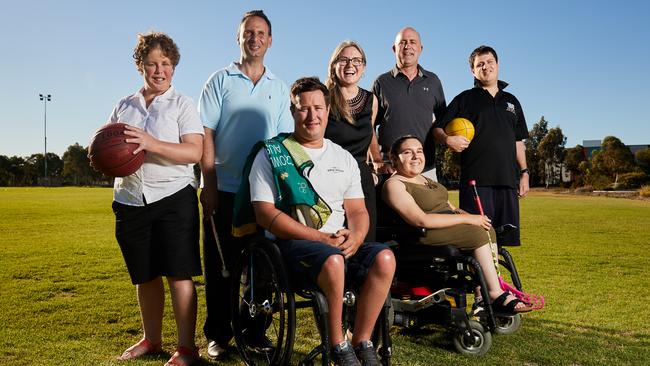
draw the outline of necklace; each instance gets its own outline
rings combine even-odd
[[[367,98],[367,93],[365,93],[360,87],[357,94],[357,95],[351,99],[347,100],[348,105],[350,109],[350,111],[353,116],[357,115],[362,111],[364,106],[365,106]]]
[[[424,180],[424,182],[422,182],[418,179],[414,178],[410,178],[410,179],[403,176],[402,175],[403,179],[399,179],[404,182],[408,182],[409,183],[427,187],[429,189],[435,189],[436,187],[435,182],[431,181],[425,177],[421,176]]]
[[[428,179],[424,177],[423,177],[425,181],[424,184],[427,188],[432,189],[436,188],[435,187],[434,183]]]

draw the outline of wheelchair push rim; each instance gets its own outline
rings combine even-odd
[[[290,362],[295,334],[295,299],[287,284],[287,276],[278,250],[272,243],[256,242],[247,246],[241,253],[232,278],[233,283],[231,297],[231,306],[233,333],[238,350],[242,358],[247,365],[284,365]]]

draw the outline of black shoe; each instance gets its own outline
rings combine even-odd
[[[350,343],[345,341],[333,347],[331,351],[331,360],[335,365],[342,366],[361,366],[361,364],[357,358],[353,349]]]
[[[472,305],[472,313],[471,311],[472,316],[476,317],[480,317],[484,311],[485,309],[485,304],[482,298],[481,297],[477,297]]]
[[[371,341],[367,340],[368,341],[363,341],[358,344],[354,349],[357,357],[363,366],[382,366],[382,365],[379,359]]]
[[[255,334],[253,331],[251,334],[247,333],[244,335],[247,346],[257,352],[264,353],[268,353],[273,351],[275,347],[273,343],[266,335],[262,334]]]

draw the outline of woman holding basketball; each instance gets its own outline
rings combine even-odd
[[[136,287],[144,334],[143,338],[124,352],[118,359],[126,360],[161,351],[162,325],[165,293],[162,277],[167,277],[178,333],[178,347],[166,365],[171,366],[191,365],[199,356],[194,342],[197,307],[197,296],[192,277],[201,275],[199,248],[199,216],[196,190],[197,184],[192,165],[199,161],[202,153],[203,128],[194,104],[191,99],[178,93],[171,84],[173,75],[180,58],[177,46],[170,37],[163,33],[151,32],[139,35],[133,56],[136,65],[144,80],[144,85],[139,91],[120,100],[111,115],[109,123],[123,122],[129,125],[126,130],[127,142],[140,145],[133,154],[143,150],[147,153],[144,163],[134,174],[121,178],[115,178],[113,209],[116,219],[116,235],[132,282]]]
[[[405,136],[396,140],[392,146],[390,156],[395,172],[384,184],[382,192],[384,201],[409,225],[426,229],[426,235],[420,239],[420,243],[426,245],[452,245],[463,251],[471,252],[480,264],[484,274],[492,307],[496,312],[519,313],[531,311],[532,307],[501,289],[492,256],[488,235],[495,239],[497,237],[487,216],[469,214],[452,206],[448,199],[448,193],[444,186],[421,175],[425,165],[425,158],[422,144],[416,136]]]

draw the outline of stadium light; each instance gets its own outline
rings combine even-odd
[[[51,100],[51,94],[43,95],[45,94],[39,94],[39,98],[44,104],[44,185],[47,185],[48,180],[47,177],[47,102]]]

